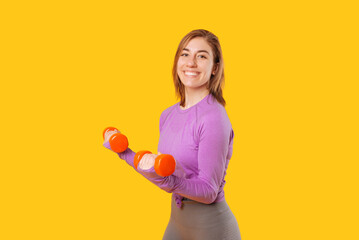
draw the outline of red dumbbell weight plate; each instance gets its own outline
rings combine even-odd
[[[128,148],[128,140],[126,136],[120,133],[115,133],[110,137],[109,141],[111,149],[115,152],[120,153],[124,151]]]
[[[154,168],[157,174],[163,177],[169,176],[172,175],[175,170],[176,164],[175,160],[172,155],[166,154],[162,154],[157,157],[155,163]]]

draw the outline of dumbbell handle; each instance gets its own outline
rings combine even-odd
[[[166,154],[161,154],[156,157],[154,167],[155,170],[158,175],[164,177],[172,175],[176,168],[176,162],[172,155]],[[137,152],[134,158],[134,165],[137,170],[138,165],[142,158],[145,154],[151,154],[151,152],[149,151],[141,151]]]

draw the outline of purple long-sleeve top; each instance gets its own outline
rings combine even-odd
[[[160,136],[158,147],[158,152],[172,155],[179,166],[171,176],[164,177],[158,176],[155,172],[153,167],[147,170],[136,170],[153,183],[167,192],[172,193],[178,207],[181,207],[183,197],[206,204],[223,201],[224,195],[225,176],[229,161],[232,155],[234,133],[229,119],[225,109],[222,105],[217,102],[213,95],[209,94],[195,105],[185,110],[181,109],[179,103],[177,103],[164,110],[161,115],[159,124]],[[125,160],[130,166],[134,167],[134,159],[135,153],[129,147],[124,153],[118,153],[120,158]],[[103,146],[110,148],[108,141]]]

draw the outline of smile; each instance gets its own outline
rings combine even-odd
[[[200,74],[197,72],[184,71],[184,74],[187,76],[196,76]]]

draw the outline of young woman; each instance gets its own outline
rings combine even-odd
[[[164,153],[172,155],[181,167],[168,177],[161,177],[156,174],[153,166],[157,154],[148,154],[144,155],[137,170],[142,175],[165,191],[172,193],[171,214],[169,222],[163,237],[164,240],[174,240],[181,239],[190,240],[213,239],[218,240],[225,239],[236,240],[241,239],[238,224],[225,199],[224,193],[225,177],[229,161],[232,155],[234,133],[229,119],[225,109],[225,101],[222,95],[222,89],[224,81],[224,68],[221,48],[217,36],[206,30],[200,29],[189,32],[181,41],[176,52],[173,68],[173,77],[176,93],[180,98],[180,102],[165,109],[160,116],[160,136],[158,148],[158,154]],[[125,152],[117,154],[124,160],[133,167],[135,152],[128,148]],[[108,138],[112,135],[111,131],[105,137],[104,146],[110,149]]]

